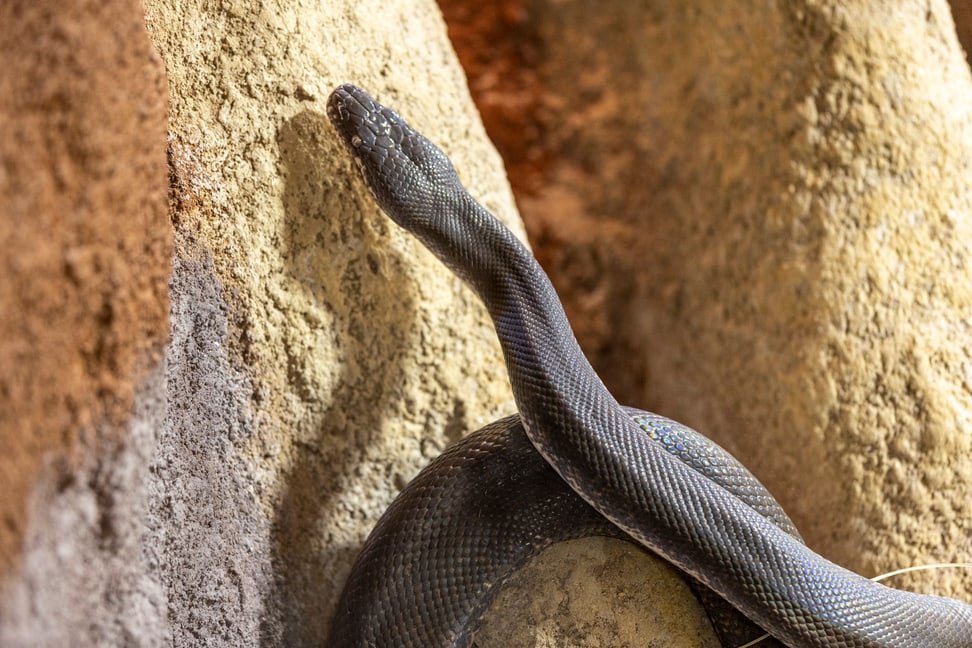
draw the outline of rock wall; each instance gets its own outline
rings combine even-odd
[[[967,250],[970,237],[970,74],[946,2],[847,3],[598,3],[511,0],[472,11],[467,3],[442,1],[452,34],[488,129],[513,170],[517,199],[535,249],[564,297],[582,343],[616,396],[691,424],[723,443],[759,475],[793,515],[812,547],[868,576],[908,565],[967,559],[972,555],[972,465],[966,459],[972,446],[970,370],[972,288]],[[926,572],[895,584],[969,599],[972,585],[969,571]]]
[[[171,98],[172,165],[179,185],[176,229],[207,258],[185,286],[173,282],[172,301],[186,304],[186,318],[203,307],[226,315],[227,327],[195,345],[225,350],[227,366],[243,372],[228,385],[240,397],[204,407],[184,427],[183,444],[192,445],[208,429],[222,427],[237,465],[222,488],[206,493],[217,470],[192,465],[184,458],[174,478],[193,476],[202,489],[175,488],[170,496],[189,511],[211,496],[254,512],[256,533],[250,554],[230,572],[240,576],[272,565],[272,580],[254,584],[254,596],[227,588],[226,602],[262,599],[263,612],[248,617],[269,644],[316,645],[325,634],[335,600],[352,560],[375,519],[410,476],[450,441],[488,418],[509,396],[495,338],[484,312],[464,287],[374,207],[326,120],[324,106],[331,88],[350,79],[399,107],[453,152],[469,183],[507,220],[516,218],[499,159],[486,143],[434,5],[427,3],[330,2],[312,6],[281,2],[214,7],[207,2],[148,2],[148,27],[166,62]],[[223,551],[180,550],[186,563],[175,571],[204,573],[227,554],[227,529],[205,524],[198,521],[207,547],[223,542]],[[169,605],[181,628],[193,628],[196,611],[192,583],[179,582],[180,600]],[[226,370],[216,370],[211,377],[225,391]],[[239,644],[259,641],[256,633],[241,633]]]
[[[166,410],[161,383],[163,349],[168,337],[167,281],[172,240],[167,216],[166,95],[162,63],[145,33],[140,5],[127,0],[13,1],[0,5],[0,250],[0,437],[4,450],[0,457],[0,646],[123,645],[129,636],[152,638],[165,623],[165,611],[142,542],[148,456]]]
[[[451,441],[513,407],[498,347],[484,311],[469,291],[419,245],[377,211],[323,115],[327,94],[336,84],[352,80],[395,107],[450,154],[469,190],[522,234],[502,165],[480,124],[436,6],[428,1],[229,2],[13,1],[0,6],[0,124],[0,193],[2,260],[0,338],[0,479],[0,646],[320,645],[346,572],[372,524],[402,484]],[[903,2],[891,16],[872,14],[865,3],[599,4],[506,0],[469,34],[487,35],[477,66],[466,62],[484,114],[505,119],[494,133],[504,151],[539,255],[562,285],[577,329],[619,396],[687,421],[722,440],[767,479],[818,548],[865,573],[928,559],[969,558],[969,360],[969,75],[945,4]],[[559,546],[509,588],[484,628],[478,645],[642,645],[649,631],[667,645],[706,646],[712,639],[698,608],[665,566],[619,542],[589,541]],[[945,572],[913,584],[968,599],[968,582]],[[458,44],[464,23],[447,9]]]

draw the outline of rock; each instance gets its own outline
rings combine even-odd
[[[956,28],[957,36],[966,53],[966,60],[969,61],[969,53],[972,48],[972,5],[961,0],[951,0],[950,4]]]
[[[170,127],[176,194],[176,235],[197,253],[177,249],[176,278],[191,268],[192,280],[172,285],[173,325],[189,326],[194,313],[225,313],[226,333],[209,323],[186,338],[174,332],[174,347],[194,341],[198,351],[182,351],[170,364],[170,381],[177,367],[186,375],[178,384],[204,380],[231,394],[213,406],[214,391],[179,402],[178,409],[199,412],[160,440],[160,454],[171,454],[164,501],[178,503],[177,515],[160,508],[158,525],[171,533],[162,560],[170,581],[169,612],[176,644],[192,643],[189,633],[214,634],[232,625],[236,644],[316,645],[325,634],[344,578],[375,520],[402,486],[450,442],[513,408],[493,327],[475,296],[419,244],[378,211],[325,117],[323,108],[332,87],[353,81],[398,110],[449,153],[470,190],[517,231],[522,232],[500,162],[480,125],[435,6],[430,3],[341,3],[271,11],[253,3],[236,3],[231,12],[214,11],[206,3],[148,3],[148,26],[166,62],[172,101]],[[236,576],[237,589],[217,587],[200,613],[195,575],[209,570]],[[223,439],[221,446],[198,457],[177,448],[198,447],[206,434]],[[255,599],[263,606],[262,619],[245,606]],[[247,560],[239,550],[242,532],[252,552]],[[212,358],[204,368],[192,360],[204,351]],[[550,582],[547,597],[560,597],[556,582]],[[245,630],[259,618],[261,636]],[[227,463],[225,480],[211,467]],[[176,532],[189,519],[192,531]],[[232,367],[243,371],[230,381]]]
[[[484,309],[460,282],[376,209],[323,114],[331,87],[353,81],[394,107],[449,153],[472,193],[522,235],[500,162],[478,121],[435,5],[429,2],[332,2],[314,5],[148,1],[145,8],[120,1],[54,3],[9,2],[0,9],[0,123],[17,125],[0,132],[0,239],[5,249],[0,322],[0,471],[6,491],[0,509],[0,645],[309,645],[322,641],[350,564],[375,520],[402,485],[448,443],[513,408],[500,352]],[[514,166],[540,254],[557,277],[573,277],[569,310],[619,396],[674,416],[716,436],[753,466],[792,511],[815,547],[861,571],[969,554],[969,337],[968,74],[944,4],[903,3],[890,15],[855,5],[679,5],[650,11],[620,2],[610,8],[503,4],[537,71],[511,75],[525,83],[506,119],[524,115],[526,149]],[[699,645],[708,630],[698,607],[666,567],[623,544],[591,540],[557,546],[516,579],[482,628],[479,645],[639,645],[650,622],[666,645]],[[969,591],[962,580],[945,575],[929,589],[961,597]],[[168,169],[165,165],[165,89],[155,44],[169,78]],[[677,638],[653,620],[662,611],[687,633]]]
[[[408,478],[450,442],[512,407],[495,334],[482,307],[459,281],[377,211],[323,116],[329,89],[354,80],[399,109],[450,153],[474,194],[522,234],[500,164],[478,121],[434,4],[338,3],[299,9],[240,3],[216,10],[204,4],[148,2],[144,19],[168,69],[170,168],[165,168],[163,69],[143,29],[141,8],[120,3],[17,3],[3,7],[0,110],[9,128],[2,143],[6,277],[0,297],[5,309],[1,384],[10,404],[0,415],[5,482],[0,640],[5,645],[302,645],[320,642],[351,562],[378,515]],[[169,268],[171,342],[166,347],[166,278]],[[166,206],[166,179],[170,180],[171,232]]]
[[[41,0],[4,2],[0,11],[0,201],[0,245],[3,251],[0,285],[0,459],[0,644],[7,646],[122,645],[132,636],[145,638],[139,645],[155,645],[165,626],[164,598],[141,541],[146,507],[144,486],[155,431],[166,412],[160,364],[168,334],[166,281],[172,249],[167,207],[166,96],[162,63],[145,33],[140,3],[121,0],[84,0],[68,3]]]
[[[590,5],[538,0],[505,6],[491,23],[478,16],[450,25],[490,131],[517,164],[519,204],[536,250],[564,296],[579,337],[617,397],[686,422],[729,448],[775,492],[813,547],[832,559],[868,576],[910,565],[965,559],[972,555],[972,461],[972,392],[969,388],[972,301],[968,249],[972,234],[969,169],[972,86],[947,3],[902,1],[878,9],[864,3],[723,3]],[[972,572],[952,570],[923,573],[895,584],[972,601]],[[509,59],[535,62],[533,72],[508,75]],[[502,53],[492,62],[485,51]]]
[[[617,648],[659,645],[675,647],[716,648],[720,645],[713,632],[705,612],[680,574],[664,561],[625,542],[603,538],[591,538],[565,542],[552,546],[512,577],[486,615],[475,639],[479,648],[508,647],[588,648],[598,646]]]
[[[519,228],[499,158],[490,147],[467,94],[462,72],[452,55],[437,11],[431,3],[332,3],[311,8],[267,10],[255,3],[237,3],[228,14],[201,3],[149,3],[148,26],[166,62],[172,103],[172,159],[178,184],[176,232],[212,260],[193,272],[220,288],[206,291],[202,303],[227,316],[227,334],[195,342],[201,348],[225,347],[230,366],[244,369],[237,384],[243,398],[203,409],[184,433],[221,427],[229,417],[228,455],[236,456],[235,477],[220,489],[171,487],[192,475],[210,483],[216,473],[186,460],[168,479],[170,499],[189,515],[204,501],[261,511],[270,533],[270,545],[251,540],[252,556],[232,570],[251,591],[218,589],[207,605],[213,616],[202,619],[202,634],[218,631],[230,619],[245,628],[244,619],[229,613],[234,600],[263,602],[260,636],[240,632],[252,642],[308,646],[324,637],[345,576],[370,527],[404,483],[448,443],[511,407],[509,389],[492,326],[474,296],[421,246],[379,213],[323,114],[330,89],[345,81],[357,83],[400,111],[450,153],[469,187],[506,221]],[[226,533],[229,516],[207,530],[198,512],[193,538],[207,550],[183,550],[184,564],[171,570],[170,619],[184,633],[200,624],[190,574],[225,569],[237,536]],[[173,302],[199,303],[200,297],[173,282]],[[255,577],[267,565],[273,565],[272,588]],[[200,371],[190,365],[187,380]],[[179,527],[176,517],[162,526]]]

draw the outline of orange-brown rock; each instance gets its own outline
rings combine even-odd
[[[0,576],[19,566],[31,488],[39,479],[71,479],[76,463],[110,449],[130,417],[136,388],[159,360],[168,329],[167,280],[170,254],[165,147],[166,96],[162,64],[145,32],[139,3],[126,0],[53,1],[13,0],[0,5],[0,217],[0,444],[5,449],[0,455]]]

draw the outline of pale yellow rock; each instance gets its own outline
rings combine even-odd
[[[783,502],[812,546],[836,561],[869,576],[902,566],[972,558],[972,174],[972,80],[945,0],[784,2],[592,3],[536,0],[525,8],[544,57],[537,74],[546,93],[538,121],[548,129],[544,189],[519,201],[525,220],[551,248],[543,251],[556,282],[570,295],[570,312],[586,315],[587,342],[609,382],[626,400],[684,421],[725,445],[755,472]],[[972,600],[972,571],[952,570],[922,573],[894,584]]]
[[[489,611],[476,637],[477,648],[641,648],[647,646],[666,646],[674,648],[717,648],[720,644],[713,633],[704,611],[678,572],[664,561],[625,542],[603,538],[591,538],[561,543],[550,548],[512,578]]]
[[[266,597],[266,617],[260,624],[263,645],[317,645],[325,635],[341,586],[367,532],[401,486],[450,442],[512,408],[508,383],[493,329],[477,299],[417,242],[380,214],[324,116],[329,90],[343,82],[356,83],[399,112],[449,154],[472,193],[499,217],[521,232],[501,162],[483,131],[433,1],[219,2],[148,0],[147,22],[167,68],[171,101],[172,162],[178,185],[176,227],[212,256],[212,268],[221,283],[229,321],[227,348],[252,383],[241,452],[249,468],[253,494],[274,530],[272,556],[254,550],[257,565],[272,561],[277,590]],[[537,597],[559,597],[555,584]],[[613,603],[609,597],[599,614],[610,616]],[[170,606],[169,616],[192,615]]]

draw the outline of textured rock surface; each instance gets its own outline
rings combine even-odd
[[[720,644],[713,633],[704,611],[680,575],[663,561],[625,542],[602,538],[564,542],[553,546],[512,577],[488,612],[476,637],[476,645],[482,647],[591,648],[595,647],[614,648],[653,646],[717,648]]]
[[[184,230],[178,229],[170,283],[172,340],[167,350],[166,387],[168,406],[164,423],[158,430],[148,487],[148,513],[145,545],[164,590],[168,628],[162,644],[174,646],[216,645],[237,646],[257,645],[263,634],[272,646],[280,631],[273,590],[270,520],[253,492],[253,470],[243,451],[253,427],[250,405],[252,386],[242,368],[233,365],[226,347],[230,313],[209,251]],[[193,214],[192,208],[181,202],[180,218]]]
[[[323,116],[327,92],[340,81],[355,81],[398,109],[449,152],[473,193],[511,224],[517,217],[499,163],[472,109],[437,12],[430,2],[147,2],[144,19],[168,71],[174,255],[165,213],[164,102],[160,62],[146,39],[141,8],[113,2],[9,2],[0,7],[0,123],[17,125],[0,131],[0,240],[4,245],[0,329],[0,479],[0,645],[310,645],[321,641],[349,564],[376,517],[408,478],[450,441],[512,406],[493,331],[475,298],[420,246],[377,212]],[[574,280],[572,312],[621,396],[672,414],[721,437],[773,484],[817,547],[864,572],[932,558],[969,557],[969,373],[969,76],[943,5],[901,2],[899,12],[871,16],[865,4],[679,5],[656,7],[539,2],[499,4],[519,43],[516,64],[475,82],[480,90],[514,77],[522,89],[506,103],[507,130],[529,144],[511,159],[545,259]],[[664,645],[699,645],[707,629],[690,597],[663,566],[624,545],[588,540],[551,549],[506,592],[484,627],[479,645],[643,645],[647,622]],[[922,588],[961,596],[970,590],[958,579],[922,577]],[[162,350],[168,307],[172,342]],[[162,282],[170,271],[170,309]]]
[[[163,596],[141,544],[147,496],[144,487],[154,435],[164,416],[160,362],[168,330],[166,286],[171,245],[167,215],[165,139],[166,98],[162,65],[146,34],[140,5],[124,0],[62,2],[14,0],[0,4],[0,260],[0,482],[0,646],[128,645],[134,635],[141,645],[154,645],[165,622]]]
[[[272,529],[270,550],[256,541],[248,561],[236,566],[237,577],[273,561],[275,590],[266,593],[263,642],[308,646],[321,640],[350,563],[374,521],[404,482],[449,442],[512,405],[493,330],[476,299],[420,246],[377,211],[323,115],[328,92],[340,82],[354,81],[395,107],[449,151],[469,186],[491,208],[512,224],[517,219],[499,161],[479,125],[435,7],[432,3],[338,2],[314,5],[238,3],[223,11],[204,3],[149,2],[149,27],[166,62],[170,86],[172,157],[178,184],[177,231],[211,256],[211,266],[193,272],[222,284],[202,301],[226,300],[227,338],[215,335],[206,345],[225,346],[234,366],[245,367],[245,399],[203,408],[186,431],[233,419],[231,442],[247,475],[209,491],[213,472],[183,459],[166,483],[183,476],[202,481],[198,492],[174,486],[169,497],[190,512],[219,492],[224,502],[256,503]],[[199,527],[193,535],[205,550],[184,549],[182,572],[204,574],[211,564],[225,571],[226,556],[244,541],[223,526]],[[169,608],[179,627],[189,626],[199,612],[189,582],[175,582]],[[246,616],[228,612],[233,602],[253,599],[241,589],[217,591],[204,626],[214,632],[219,611],[242,624]],[[200,301],[197,288],[173,282],[173,304]]]
[[[467,19],[450,27],[462,57],[471,66],[471,86],[500,149],[519,164],[518,201],[539,256],[567,296],[568,311],[609,386],[624,399],[678,418],[719,439],[759,474],[784,503],[814,548],[866,575],[907,565],[972,557],[972,437],[970,367],[972,296],[968,250],[972,234],[970,175],[972,86],[946,2],[894,2],[894,9],[863,2],[598,4],[510,0],[492,20],[468,15],[466,3],[445,3],[447,15]],[[972,600],[972,576],[960,571],[940,571],[895,583]],[[536,62],[536,71],[511,76],[509,58]],[[503,53],[500,61],[483,60],[487,50]],[[493,45],[501,33],[514,39]]]
[[[165,169],[165,97],[161,62],[148,43],[141,8],[120,2],[13,3],[0,8],[1,113],[7,125],[0,140],[4,257],[0,434],[7,450],[0,463],[5,489],[0,530],[0,643],[5,646],[116,645],[316,645],[325,634],[336,597],[363,537],[400,486],[447,443],[512,406],[495,336],[482,308],[464,287],[422,248],[377,212],[323,116],[329,88],[351,79],[397,107],[449,151],[472,190],[497,214],[519,227],[500,163],[481,130],[434,5],[430,3],[148,3],[144,19],[166,65],[170,93],[169,168]],[[612,611],[618,595],[585,595],[572,623],[592,623],[584,635],[619,632]],[[560,578],[548,579],[546,600],[561,601]],[[175,238],[173,249],[164,198],[168,177]],[[690,596],[661,592],[699,617]],[[493,632],[515,632],[518,615],[507,615]],[[162,352],[167,308],[172,341]]]

